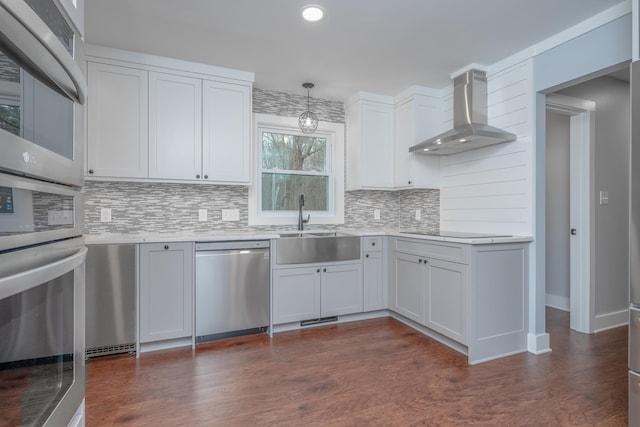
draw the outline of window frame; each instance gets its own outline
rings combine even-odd
[[[336,224],[344,224],[344,125],[339,123],[320,122],[316,131],[312,134],[305,134],[300,131],[297,117],[286,117],[255,113],[253,119],[254,148],[253,169],[256,173],[256,180],[249,188],[249,225],[288,225],[292,227],[297,227],[298,211],[262,211],[262,130],[286,134],[325,138],[327,146],[326,160],[327,172],[323,173],[299,171],[301,175],[315,175],[328,176],[328,211],[308,211],[311,216],[309,225]],[[307,216],[307,211],[303,207],[303,215]],[[269,169],[266,173],[271,173],[274,171]]]

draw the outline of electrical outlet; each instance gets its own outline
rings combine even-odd
[[[239,209],[222,209],[222,221],[239,221]]]
[[[72,225],[74,220],[73,217],[73,210],[58,210],[60,211],[48,210],[48,225]]]
[[[415,219],[419,221],[421,220],[421,211],[420,209],[416,209],[415,214]]]
[[[207,220],[207,209],[199,209],[198,214],[198,221],[201,222],[206,222]]]
[[[110,208],[101,208],[100,213],[100,222],[111,222],[112,220],[112,213]]]
[[[374,209],[374,220],[380,220],[381,216],[380,215],[380,209]]]

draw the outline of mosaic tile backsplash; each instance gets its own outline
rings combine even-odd
[[[85,231],[90,234],[113,233],[139,233],[143,232],[160,233],[220,231],[238,230],[271,230],[294,229],[297,224],[294,220],[290,226],[248,226],[248,191],[247,187],[231,186],[86,181],[85,186]],[[439,190],[368,191],[345,192],[345,224],[338,227],[342,229],[395,228],[430,230],[437,230],[439,226]],[[222,208],[237,208],[240,212],[240,222],[221,221]],[[100,223],[100,210],[104,206],[112,209],[112,223]],[[198,222],[198,211],[201,207],[208,209],[208,222]],[[422,221],[415,221],[415,209],[421,209]],[[374,209],[381,209],[381,220],[374,220]],[[311,226],[310,228],[333,228],[326,226]]]
[[[115,233],[156,233],[197,232],[241,230],[278,230],[295,228],[297,223],[293,222],[289,227],[248,226],[248,188],[240,186],[87,181],[84,188],[85,198],[85,231],[90,234]],[[345,223],[340,229],[397,228],[436,231],[439,226],[439,190],[372,191],[345,192]],[[306,109],[307,97],[253,88],[253,112],[294,117]],[[318,115],[319,119],[336,123],[344,123],[344,107],[342,102],[311,98],[311,109]],[[240,209],[240,222],[221,221],[221,211],[223,209]],[[100,210],[104,207],[112,208],[112,223],[100,223]],[[208,222],[198,222],[198,211],[201,207],[208,210]],[[415,209],[421,209],[422,221],[415,221]],[[381,220],[374,220],[374,209],[381,209]],[[333,228],[325,226],[314,226],[309,228]]]

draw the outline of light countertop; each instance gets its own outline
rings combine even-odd
[[[224,241],[259,240],[280,238],[280,234],[297,233],[297,230],[259,231],[237,231],[215,231],[203,233],[194,233],[190,232],[180,233],[152,233],[118,234],[114,233],[90,234],[85,235],[86,244],[124,244],[174,242],[201,242]],[[376,236],[381,235],[458,243],[469,244],[487,244],[529,242],[534,239],[529,236],[476,236],[469,238],[421,235],[389,229],[371,229],[367,230],[336,230],[341,233],[359,236]],[[306,230],[303,232],[321,232],[326,230]]]

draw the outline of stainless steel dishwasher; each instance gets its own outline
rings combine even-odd
[[[270,276],[269,269],[270,243],[267,239],[259,241],[213,242],[196,243],[196,316],[196,343],[222,338],[266,331],[269,324],[270,306]]]

